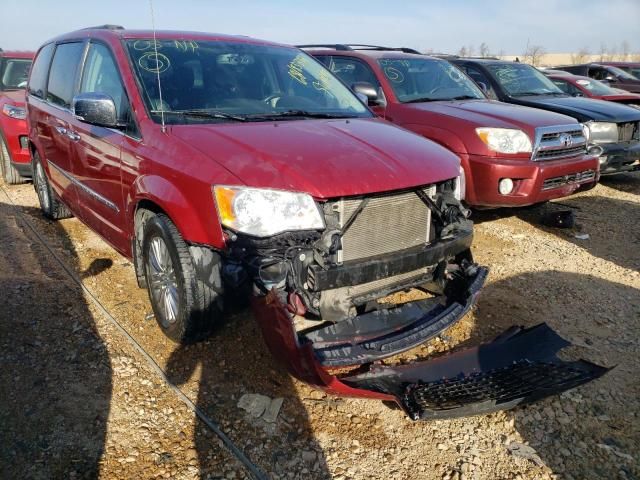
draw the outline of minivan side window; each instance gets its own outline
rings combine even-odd
[[[350,88],[355,82],[365,82],[370,84],[379,89],[381,88],[380,83],[371,69],[367,64],[360,60],[352,57],[332,56],[330,64],[328,66],[332,72],[346,84]]]
[[[56,105],[66,108],[70,108],[72,99],[74,92],[78,69],[85,46],[84,43],[77,42],[73,43],[58,44],[52,62],[47,91],[47,100]]]
[[[45,91],[51,58],[55,47],[55,44],[50,44],[43,47],[40,51],[32,67],[29,79],[28,91],[30,95],[40,98],[44,98]]]
[[[117,115],[119,120],[124,122],[128,121],[129,115],[129,105],[125,90],[121,80],[117,66],[110,51],[105,45],[98,43],[91,43],[85,64],[79,93],[102,93],[110,96],[115,103]]]

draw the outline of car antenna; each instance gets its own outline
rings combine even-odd
[[[162,96],[162,92],[160,74],[158,51],[156,37],[155,19],[154,16],[153,0],[149,0],[151,15],[151,19],[153,35],[153,40],[154,52],[156,63],[156,69],[157,79],[159,98],[159,103],[161,119],[161,131],[166,134],[166,130],[164,114],[164,104]]]

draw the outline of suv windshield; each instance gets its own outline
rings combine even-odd
[[[584,78],[581,78],[575,81],[577,84],[586,89],[592,93],[596,95],[615,95],[618,93],[607,85],[596,80]]]
[[[31,66],[32,60],[28,59],[0,58],[0,90],[11,90],[22,89],[26,87],[28,78],[29,70]]]
[[[371,117],[371,113],[355,95],[318,62],[306,54],[295,48],[232,42],[179,40],[148,40],[130,40],[126,42],[146,105],[155,121],[160,121],[161,111],[167,123],[181,123],[235,121],[286,120],[305,118],[330,118]]]
[[[637,80],[637,78],[633,76],[633,75],[622,69],[617,67],[611,66],[606,66],[607,70],[611,73],[615,75],[616,77],[621,78],[627,80]]]
[[[501,86],[510,96],[542,95],[555,94],[566,95],[549,79],[539,71],[530,65],[518,63],[486,63],[486,67]]]
[[[485,95],[473,82],[456,67],[445,61],[436,59],[382,58],[378,62],[390,83],[395,94],[402,103],[463,99],[486,99]]]

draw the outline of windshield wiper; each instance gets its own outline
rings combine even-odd
[[[410,100],[403,102],[404,103],[418,103],[436,101],[447,100],[445,99],[439,98],[423,97],[422,98],[418,98]]]
[[[275,120],[283,118],[300,117],[313,118],[326,119],[349,118],[357,118],[357,115],[324,113],[320,112],[312,112],[304,110],[286,110],[288,111],[249,115],[246,117],[248,121],[255,120]]]
[[[220,119],[231,120],[241,122],[246,122],[248,117],[244,116],[234,115],[218,111],[196,110],[176,110],[178,111],[167,110],[163,111],[159,110],[153,110],[150,112],[156,114],[177,115],[187,117],[191,117],[209,119]]]
[[[454,97],[453,97],[448,100],[458,100],[475,99],[480,99],[479,97],[467,95],[462,95]]]

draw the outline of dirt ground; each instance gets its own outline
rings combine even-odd
[[[74,218],[53,224],[41,217],[31,184],[10,187],[0,184],[0,364],[0,478],[250,478],[250,474],[181,400],[126,337],[69,276],[29,227],[30,224],[113,317],[205,415],[219,424],[226,434],[269,478],[402,479],[640,479],[640,381],[637,371],[640,345],[640,173],[607,178],[593,190],[542,207],[476,213],[475,259],[492,270],[476,309],[439,338],[403,356],[404,360],[426,357],[436,352],[491,338],[514,324],[531,326],[544,321],[575,345],[562,354],[566,358],[582,358],[616,368],[598,380],[562,395],[507,412],[449,421],[410,422],[401,411],[378,402],[328,397],[291,378],[270,357],[249,311],[237,311],[209,341],[181,348],[166,339],[147,314],[151,311],[145,291],[136,287],[132,266]],[[237,406],[241,395],[255,393],[285,400],[275,423],[257,419]],[[543,212],[568,206],[574,208],[578,224],[571,230],[542,227],[538,219]]]

